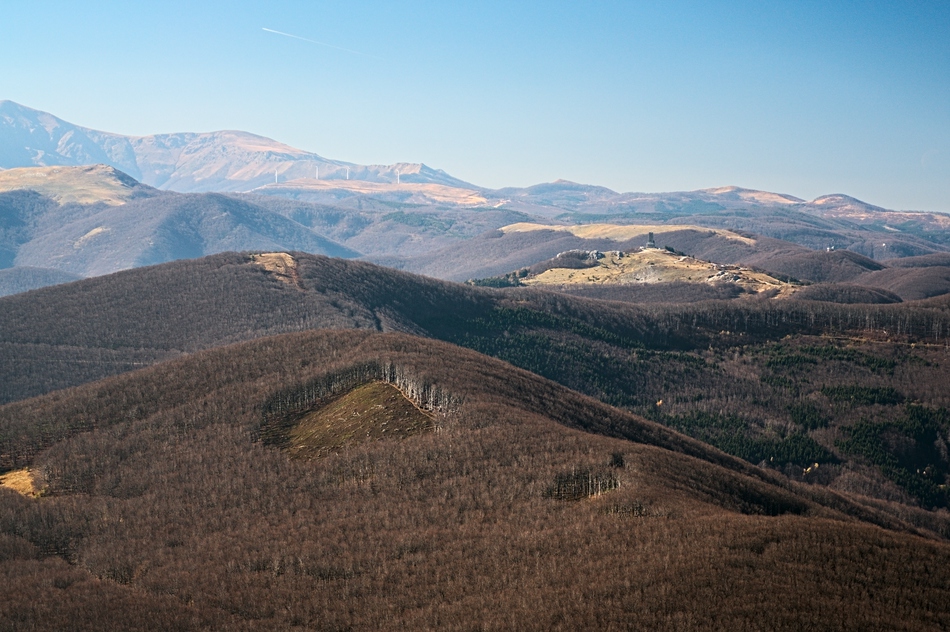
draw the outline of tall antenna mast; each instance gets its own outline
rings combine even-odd
[[[319,165],[315,166],[315,179],[318,180],[319,180]]]
[[[346,180],[349,180],[349,167],[347,167],[346,170]]]
[[[400,183],[400,173],[397,169],[396,171],[397,181],[397,185],[401,184]]]

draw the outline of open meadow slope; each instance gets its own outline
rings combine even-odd
[[[838,495],[796,484],[656,425],[479,354],[412,336],[363,332],[315,332],[280,336],[217,349],[65,391],[0,407],[3,454],[28,471],[38,498],[0,487],[0,617],[12,629],[284,629],[299,627],[322,629],[623,629],[928,630],[950,626],[945,601],[950,584],[950,545]],[[313,458],[292,450],[303,440],[329,448]],[[305,430],[318,427],[341,429],[330,437]],[[355,428],[360,441],[345,438]]]
[[[84,205],[102,203],[113,206],[121,205],[135,198],[152,196],[159,193],[151,187],[142,184],[115,168],[100,164],[91,166],[73,167],[20,168],[0,171],[0,192],[23,190],[33,191],[51,199],[60,204],[71,203]]]
[[[811,283],[850,283],[888,291],[886,285],[900,287],[868,273],[895,267],[903,267],[900,259],[877,261],[846,249],[813,250],[794,243],[747,232],[678,224],[637,224],[605,223],[558,225],[518,222],[478,235],[471,239],[418,256],[394,260],[394,264],[411,271],[458,281],[498,276],[534,266],[571,250],[633,252],[647,244],[649,233],[654,233],[656,246],[720,265],[744,266]],[[912,276],[917,280],[914,290],[907,293],[907,300],[946,293],[945,275],[948,269],[941,255],[911,258],[911,264],[928,271],[890,273],[894,276]]]
[[[599,286],[624,287],[649,284],[666,286],[672,284],[710,285],[716,287],[732,286],[731,295],[781,297],[793,296],[801,286],[773,275],[741,266],[716,264],[668,250],[656,248],[646,248],[628,252],[570,251],[561,253],[555,258],[527,269],[523,277],[518,274],[521,285],[562,288]]]

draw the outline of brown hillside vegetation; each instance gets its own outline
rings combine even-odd
[[[443,343],[393,333],[327,332],[285,335],[213,350],[70,390],[0,407],[0,435],[5,458],[33,466],[48,492],[36,500],[0,488],[0,618],[5,629],[381,629],[777,629],[940,629],[950,625],[945,602],[950,583],[950,546],[836,495],[797,485],[650,422],[605,406],[510,365]],[[372,383],[393,384],[436,421],[434,431],[344,445],[328,456],[303,460],[261,440],[269,420],[319,413],[351,397],[387,408],[389,395],[356,395]],[[555,489],[581,489],[577,501],[557,500]]]
[[[821,283],[807,286],[800,289],[796,295],[796,299],[831,302],[846,304],[887,304],[903,302],[901,298],[896,293],[881,289],[843,283]]]
[[[607,403],[653,419],[754,464],[762,464],[795,480],[867,497],[863,501],[931,531],[950,536],[949,494],[950,462],[943,446],[950,442],[947,343],[950,321],[946,300],[890,305],[837,305],[816,301],[712,301],[679,305],[586,300],[530,288],[486,289],[441,282],[358,262],[298,254],[271,253],[280,266],[270,271],[255,263],[253,255],[230,254],[133,271],[0,300],[0,350],[10,362],[0,362],[0,393],[9,401],[125,371],[206,348],[281,332],[322,328],[403,331],[445,340],[501,359]],[[294,273],[295,285],[288,284],[283,271]],[[54,418],[45,433],[62,423]]]
[[[843,250],[794,252],[783,251],[747,253],[738,259],[720,252],[716,263],[685,254],[671,247],[619,250],[614,249],[603,251],[582,247],[560,252],[554,257],[505,274],[476,280],[470,283],[497,287],[514,285],[539,286],[578,296],[635,302],[685,302],[714,299],[748,298],[752,296],[785,298],[854,304],[863,303],[880,304],[925,299],[950,293],[950,267],[936,264],[943,260],[935,256],[919,257],[904,266],[896,259],[893,268],[853,252]],[[661,288],[635,288],[639,284],[662,284]],[[678,233],[664,231],[656,239]],[[744,261],[744,265],[720,262],[724,261]],[[527,234],[543,232],[531,229]],[[612,289],[593,286],[616,286]]]
[[[292,252],[298,288],[253,262],[252,254],[223,254],[143,268],[0,298],[0,358],[10,360],[0,363],[0,402],[27,397],[105,377],[204,348],[281,333],[306,330],[354,328],[425,334],[499,356],[483,338],[522,344],[507,337],[517,329],[529,329],[534,337],[578,336],[589,341],[664,349],[691,349],[749,344],[799,333],[889,333],[941,343],[950,332],[949,314],[928,304],[910,309],[901,305],[843,306],[807,302],[782,304],[756,302],[740,307],[714,301],[672,306],[659,303],[628,305],[587,300],[524,288],[502,291],[462,286],[363,263]]]
[[[548,225],[519,222],[482,235],[447,249],[436,251],[404,262],[404,267],[415,272],[459,281],[502,274],[552,258],[561,252],[574,249],[607,251],[612,250],[628,251],[644,245],[650,231],[655,232],[658,246],[669,246],[703,260],[729,264],[738,264],[766,253],[783,252],[800,253],[808,250],[794,244],[766,238],[761,239],[731,231],[684,225],[630,225],[612,224]]]
[[[636,222],[636,216],[628,216],[629,224],[582,223],[573,225],[550,225],[519,222],[442,249],[434,249],[417,256],[391,262],[399,267],[416,272],[457,281],[498,276],[535,265],[567,250],[630,251],[645,244],[648,232],[654,232],[659,248],[668,247],[692,257],[722,265],[735,265],[764,270],[779,276],[810,282],[854,283],[867,284],[855,281],[870,272],[901,266],[901,258],[880,262],[864,255],[841,246],[842,242],[831,233],[823,237],[784,235],[789,241],[763,236],[761,221],[747,227],[740,222],[728,230],[716,227],[715,222],[704,227],[690,223],[644,224]],[[914,282],[931,296],[947,291],[946,283],[936,278],[931,287],[922,276]],[[942,254],[911,258],[913,266],[942,265]],[[579,222],[591,221],[579,215],[572,218]],[[802,247],[801,239],[817,248]],[[890,242],[887,249],[895,249],[897,244]],[[882,252],[883,257],[895,255]]]
[[[25,266],[0,270],[0,296],[4,296],[24,292],[35,289],[79,280],[79,276],[51,269],[29,267]]]
[[[946,266],[950,266],[950,253],[942,252],[944,253],[935,253],[928,255],[890,259],[886,261],[887,266],[892,268],[915,267]]]
[[[950,293],[950,267],[946,266],[921,267],[886,269],[875,272],[870,272],[857,278],[856,282],[865,286],[878,288],[898,294],[903,300],[919,300],[944,295]]]
[[[846,250],[835,250],[831,251],[819,250],[780,254],[764,253],[754,258],[756,263],[772,271],[800,279],[815,282],[849,282],[870,271],[883,270],[886,266],[865,256]]]

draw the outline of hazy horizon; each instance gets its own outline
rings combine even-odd
[[[926,7],[880,2],[858,5],[672,3],[659,8],[610,2],[590,6],[565,3],[482,3],[470,8],[432,3],[282,3],[272,8],[244,2],[195,6],[185,3],[99,4],[89,8],[53,2],[8,2],[0,32],[0,98],[48,112],[77,125],[128,135],[237,129],[261,135],[330,158],[364,164],[421,162],[481,186],[500,188],[564,179],[626,192],[682,191],[731,185],[789,194],[806,199],[839,192],[888,208],[950,212],[950,9],[946,4]]]

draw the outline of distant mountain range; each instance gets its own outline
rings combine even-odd
[[[453,280],[490,277],[529,267],[570,249],[616,250],[641,246],[647,230],[665,234],[663,245],[714,263],[748,265],[809,281],[851,283],[876,269],[867,259],[886,262],[889,270],[860,281],[908,300],[944,293],[950,286],[946,255],[950,250],[950,214],[890,211],[838,193],[807,201],[788,195],[731,186],[687,192],[627,193],[562,180],[523,188],[486,189],[420,164],[363,166],[329,159],[244,132],[186,133],[131,137],[88,129],[9,101],[0,101],[0,269],[26,267],[30,270],[0,277],[0,295],[72,277],[101,275],[123,269],[230,250],[301,251],[343,257],[361,257],[388,266]],[[591,231],[563,232],[563,227],[598,224],[622,239]],[[717,237],[724,230],[755,238],[747,244]],[[524,233],[509,227],[525,222],[555,228]],[[824,256],[827,250],[852,252],[864,257]],[[915,259],[907,267],[894,262],[903,258]]]
[[[779,208],[826,218],[836,217],[863,224],[879,220],[878,213],[889,211],[840,194],[826,195],[809,202],[790,195],[729,186],[688,192],[654,193],[619,193],[607,188],[562,180],[521,188],[490,189],[474,185],[423,164],[361,165],[327,158],[252,133],[229,130],[203,133],[189,132],[140,136],[127,136],[83,127],[5,99],[0,102],[0,168],[108,164],[148,186],[181,192],[245,192],[257,189],[261,193],[325,202],[340,199],[342,190],[402,201],[423,189],[415,186],[404,189],[356,185],[360,183],[432,185],[465,190],[469,193],[433,187],[434,197],[426,202],[507,207],[542,216],[569,213],[696,215],[725,210]],[[928,220],[945,228],[950,225],[950,219],[939,213]],[[905,214],[919,222],[921,213]]]
[[[248,191],[269,183],[304,178],[339,180],[351,179],[373,182],[395,183],[398,177],[403,182],[440,184],[456,187],[472,187],[465,182],[422,164],[362,165],[324,158],[316,154],[294,148],[267,138],[241,131],[220,131],[205,133],[175,133],[133,137],[95,130],[72,124],[51,114],[26,107],[11,101],[0,101],[0,168],[43,166],[77,166],[101,163],[115,167],[143,183],[158,188],[182,192],[233,191]]]
[[[230,251],[301,251],[347,258],[363,257],[389,266],[442,278],[462,281],[506,274],[538,264],[568,250],[632,250],[645,244],[647,232],[655,231],[660,245],[718,264],[749,266],[810,282],[855,284],[913,300],[950,292],[950,253],[945,252],[947,232],[923,223],[902,223],[903,231],[859,225],[846,219],[821,219],[800,210],[781,208],[724,208],[697,214],[621,212],[611,215],[584,214],[585,224],[524,213],[506,206],[468,205],[450,194],[466,190],[431,184],[388,185],[344,180],[335,192],[345,195],[332,204],[315,203],[277,194],[262,194],[179,193],[154,189],[107,165],[74,167],[37,167],[0,170],[0,271],[0,295],[136,267]],[[887,239],[891,254],[921,255],[888,260],[886,265],[860,254],[863,245]],[[768,200],[768,193],[734,190],[704,194]],[[385,196],[408,191],[415,201],[395,202]],[[542,188],[547,194],[572,188],[563,182]],[[822,240],[857,250],[815,248]],[[904,215],[880,210],[880,216],[894,223]],[[844,288],[849,301],[865,294]],[[783,235],[785,240],[762,236],[769,233]],[[319,190],[312,180],[310,186],[296,189]],[[836,289],[829,300],[843,296]]]

